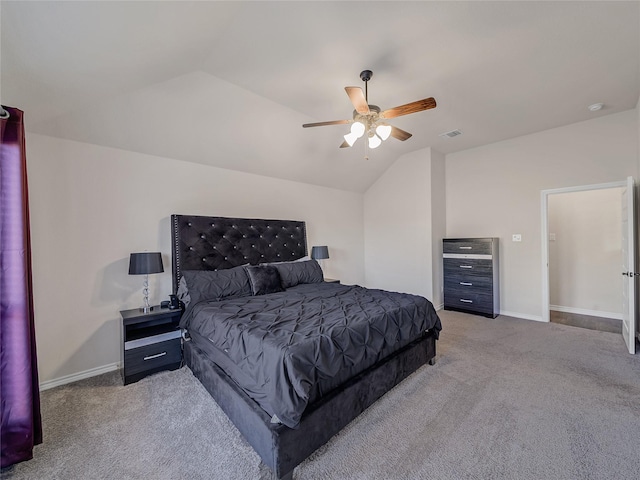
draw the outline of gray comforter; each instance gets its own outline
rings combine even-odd
[[[213,358],[263,409],[287,426],[295,428],[307,405],[353,376],[418,338],[427,330],[440,331],[441,324],[432,304],[424,298],[418,296],[337,284],[321,283],[294,286],[285,292],[215,301],[204,301],[192,306],[183,316],[182,326],[209,345],[204,349],[214,353]]]

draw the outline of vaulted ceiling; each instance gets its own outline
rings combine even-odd
[[[0,5],[1,27],[1,102],[25,110],[27,131],[154,155],[359,192],[365,191],[400,155],[427,147],[448,153],[634,108],[640,95],[640,2],[518,2],[268,2],[15,2],[3,0]],[[368,102],[387,108],[432,96],[439,102],[436,109],[393,119],[393,124],[414,134],[406,143],[391,138],[365,158],[364,141],[344,150],[338,148],[349,125],[302,129],[302,123],[351,118],[353,108],[343,87],[363,85],[358,76],[362,69],[373,69]],[[459,128],[464,134],[448,140],[438,134]],[[606,106],[594,114],[586,106],[600,101]]]

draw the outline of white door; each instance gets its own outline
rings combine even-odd
[[[627,185],[622,194],[622,273],[625,277],[623,288],[623,318],[622,333],[630,354],[635,354],[635,286],[637,273],[635,273],[635,205],[634,182],[633,177],[627,177]]]

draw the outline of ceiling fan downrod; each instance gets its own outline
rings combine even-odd
[[[360,76],[361,80],[365,82],[365,99],[368,104],[368,82],[372,77],[372,71],[370,70],[365,70],[360,73]]]

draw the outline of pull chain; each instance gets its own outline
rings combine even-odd
[[[368,144],[368,140],[366,140],[364,141],[365,147],[365,153],[364,160],[368,161],[369,160],[368,149],[369,151]],[[368,82],[369,81],[365,80],[365,99],[368,106]]]

